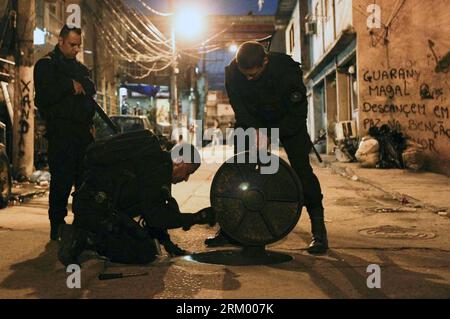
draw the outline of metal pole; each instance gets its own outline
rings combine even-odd
[[[172,63],[171,86],[171,117],[172,125],[176,124],[175,122],[179,120],[178,117],[178,99],[177,74],[179,73],[178,66],[177,50],[176,43],[175,20],[175,15],[172,15],[171,29],[172,45]],[[174,12],[173,7],[173,1],[169,0],[169,8],[170,12]]]

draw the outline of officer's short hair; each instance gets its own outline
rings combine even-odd
[[[200,153],[195,146],[189,143],[179,143],[172,148],[171,153],[171,157],[174,162],[181,162],[191,164],[196,167],[196,170],[201,164],[201,157]]]
[[[74,32],[79,35],[81,36],[82,32],[81,28],[76,27],[74,26],[70,26],[66,24],[67,25],[64,25],[60,32],[59,37],[66,39],[70,32]]]
[[[250,41],[244,43],[240,46],[236,55],[236,61],[239,67],[243,69],[251,69],[255,67],[259,67],[263,66],[264,58],[268,55],[263,45],[257,42]]]

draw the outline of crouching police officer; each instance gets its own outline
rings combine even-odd
[[[306,207],[310,216],[312,228],[312,241],[307,250],[311,253],[324,253],[328,248],[327,234],[324,222],[324,211],[320,184],[310,164],[309,155],[312,145],[307,129],[306,121],[307,117],[307,98],[300,65],[287,55],[279,53],[267,53],[262,45],[256,42],[246,42],[239,48],[236,57],[226,69],[226,87],[230,102],[236,117],[236,123],[235,128],[278,128],[281,142],[284,147],[291,165],[302,182]],[[204,242],[208,246],[219,246],[232,242],[225,233],[221,232],[214,238],[208,239]]]
[[[187,231],[194,224],[215,224],[215,214],[213,208],[206,208],[194,214],[180,213],[176,200],[170,195],[170,186],[187,180],[200,166],[200,155],[193,145],[187,144],[178,145],[170,152],[162,151],[157,143],[147,148],[132,146],[134,138],[121,140],[127,144],[129,154],[135,148],[135,154],[131,154],[128,160],[114,158],[114,153],[94,158],[108,147],[119,156],[127,156],[126,152],[117,152],[118,148],[102,145],[93,144],[88,150],[85,162],[88,167],[82,186],[74,195],[73,205],[74,219],[73,225],[63,225],[58,258],[63,265],[77,264],[79,255],[85,250],[92,250],[114,262],[132,264],[146,264],[156,259],[157,249],[154,239],[158,239],[170,256],[184,255],[185,251],[181,249],[171,241],[167,229],[182,228]],[[112,157],[123,164],[110,165],[106,162]],[[141,216],[140,222],[134,221],[137,216]],[[138,132],[129,134],[142,134]]]

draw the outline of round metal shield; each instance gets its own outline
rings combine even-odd
[[[286,161],[273,154],[269,154],[263,162],[269,164],[251,163],[256,161],[249,161],[249,153],[240,153],[231,158],[220,167],[213,180],[210,194],[211,204],[216,210],[218,214],[217,218],[220,226],[230,237],[244,245],[250,245],[254,246],[270,244],[280,240],[289,234],[298,222],[303,204],[303,193],[301,184],[296,174]]]

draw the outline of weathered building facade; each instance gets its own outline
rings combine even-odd
[[[450,2],[425,0],[374,1],[366,0],[309,0],[297,1],[286,29],[286,52],[303,64],[304,75],[309,94],[309,128],[313,141],[326,131],[327,140],[322,152],[333,154],[337,132],[344,122],[352,129],[351,134],[363,137],[371,126],[379,126],[386,123],[398,128],[406,135],[424,146],[427,166],[430,170],[450,174],[450,126],[447,96],[449,91],[450,39],[448,35],[450,31],[449,17]],[[281,0],[280,6],[289,2]]]
[[[391,1],[385,0],[377,1],[375,7],[373,1],[365,0],[354,0],[353,6],[355,27],[358,31],[358,63],[359,101],[359,126],[361,135],[365,134],[370,126],[386,123],[399,127],[406,134],[424,146],[428,165],[430,169],[450,175],[450,125],[449,112],[450,102],[449,98],[450,90],[450,2],[443,0],[438,1],[424,0]]]
[[[298,1],[288,1],[280,1],[280,6],[286,5],[290,2],[293,9],[291,16],[285,30],[286,53],[291,55],[293,59],[301,63],[304,75],[304,80],[308,90],[309,111],[308,118],[308,126],[312,140],[317,140],[326,133],[326,142],[319,147],[321,152],[332,153],[334,149],[335,129],[337,123],[350,121],[354,121],[356,128],[357,114],[357,94],[355,90],[356,74],[356,34],[352,24],[352,11],[351,0],[347,1],[318,0]]]

